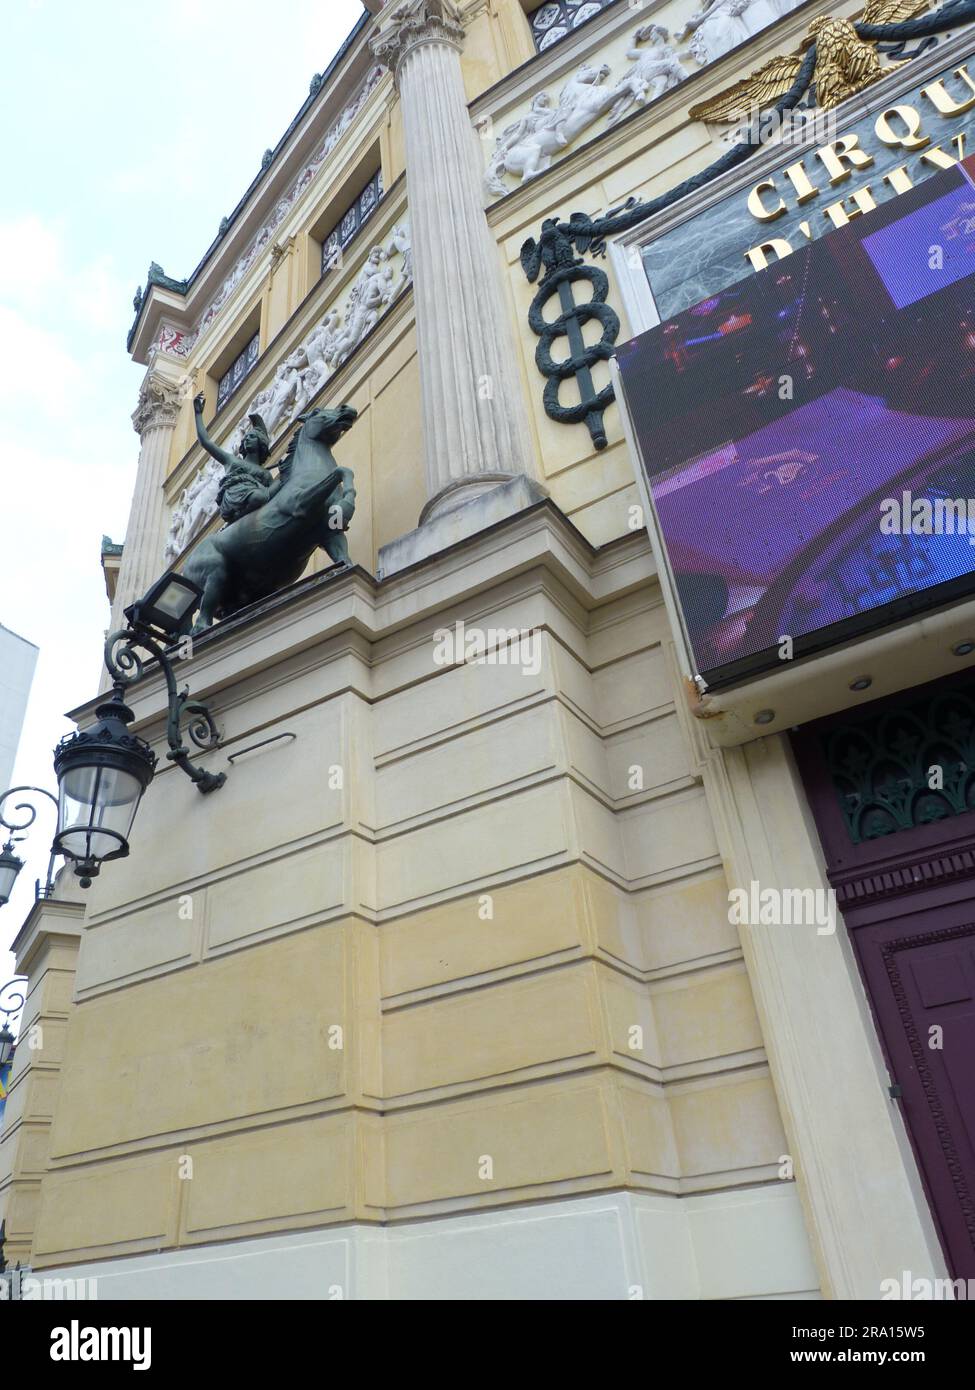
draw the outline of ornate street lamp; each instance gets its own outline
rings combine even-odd
[[[19,975],[5,983],[0,989],[0,1015],[3,1015],[3,1022],[0,1026],[0,1068],[11,1060],[15,1044],[15,1038],[10,1025],[11,1016],[22,1011],[25,1001],[27,978]]]
[[[23,833],[34,823],[37,813],[36,807],[29,801],[18,802],[14,808],[15,812],[22,813],[23,819],[10,820],[6,818],[11,812],[4,813],[4,803],[13,795],[29,793],[47,797],[57,807],[57,798],[44,789],[31,786],[20,786],[9,789],[0,796],[0,824],[12,833],[0,851],[0,908],[8,902],[18,875],[25,862],[16,855],[14,848],[16,843],[26,838]],[[53,861],[55,856],[52,851],[49,861],[44,895],[50,895],[52,888]]]
[[[10,837],[0,851],[0,907],[4,906],[9,900],[17,877],[25,862],[13,853],[14,840]]]
[[[60,791],[58,828],[53,849],[73,862],[82,887],[88,888],[103,862],[126,856],[129,851],[128,838],[141,797],[153,776],[157,758],[148,743],[127,731],[134,717],[122,699],[122,685],[116,684],[112,697],[96,708],[97,724],[92,728],[65,737],[56,749],[54,763]]]
[[[157,663],[165,678],[168,698],[167,736],[170,750],[167,756],[189,776],[202,794],[222,787],[227,775],[205,771],[194,764],[183,741],[182,719],[191,716],[185,730],[194,746],[204,750],[218,746],[219,735],[207,705],[190,700],[188,689],[178,691],[172,663],[181,655],[180,649],[163,644],[183,633],[187,619],[200,604],[201,589],[181,575],[167,573],[139,600],[124,611],[129,627],[110,634],[105,643],[105,665],[114,682],[112,696],[96,708],[97,724],[91,729],[75,733],[62,740],[55,753],[55,767],[60,789],[58,830],[53,849],[72,861],[82,887],[89,887],[102,863],[128,855],[130,832],[143,794],[154,774],[157,759],[148,743],[128,731],[134,716],[123,700],[125,690],[143,678],[149,664],[141,651]]]
[[[185,622],[199,606],[202,592],[196,584],[179,574],[169,572],[152,586],[145,596],[125,610],[125,616],[129,621],[131,630],[148,631],[154,629],[170,637],[178,636],[183,630]]]

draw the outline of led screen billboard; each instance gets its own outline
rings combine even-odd
[[[712,688],[779,664],[781,648],[799,657],[975,590],[975,414],[975,158],[942,173],[618,348],[621,379],[661,540],[698,672]]]

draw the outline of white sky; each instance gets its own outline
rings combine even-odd
[[[124,341],[134,315],[131,298],[154,258],[176,279],[188,276],[259,169],[262,152],[277,142],[303,102],[313,73],[324,69],[363,11],[359,0],[51,0],[3,0],[0,108],[4,169],[0,206],[0,425],[4,476],[0,508],[0,622],[41,647],[13,781],[55,789],[51,750],[70,726],[63,713],[96,693],[108,610],[99,560],[103,532],[119,542],[124,534],[140,444],[130,421],[144,369],[128,359]],[[32,903],[34,879],[44,876],[54,820],[54,809],[42,797],[40,818],[21,853],[27,860],[13,900],[0,913],[0,948],[14,940]],[[0,951],[0,985],[12,972],[12,958]]]

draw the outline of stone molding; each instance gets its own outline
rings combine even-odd
[[[219,1297],[262,1299],[270,1283],[280,1298],[321,1298],[323,1291],[340,1290],[345,1300],[493,1299],[500,1286],[508,1299],[584,1300],[649,1301],[819,1297],[806,1247],[794,1184],[778,1183],[735,1194],[708,1194],[680,1199],[630,1191],[530,1202],[510,1209],[446,1215],[434,1223],[414,1219],[383,1226],[359,1222],[318,1230],[253,1235],[245,1239],[212,1241],[177,1250],[133,1252],[125,1257],[44,1268],[47,1277],[95,1281],[102,1299],[197,1299]]]

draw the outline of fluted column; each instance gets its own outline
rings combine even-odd
[[[500,259],[484,213],[479,143],[470,121],[459,56],[465,34],[453,0],[408,0],[389,7],[389,20],[371,43],[376,58],[394,72],[403,114],[407,182],[414,258],[414,298],[422,400],[425,465],[429,500],[421,516],[421,523],[518,474],[535,475],[516,344],[505,298]]]
[[[115,598],[112,609],[112,629],[122,626],[122,610],[146,591],[152,582],[162,574],[165,533],[165,509],[164,486],[174,429],[179,415],[181,395],[179,385],[151,368],[141,387],[138,405],[132,417],[133,425],[141,440],[135,487],[126,531]]]

